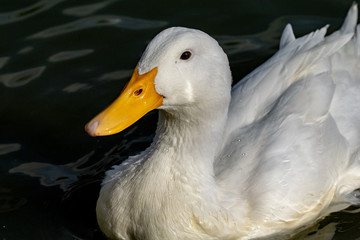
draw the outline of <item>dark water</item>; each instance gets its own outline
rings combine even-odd
[[[83,129],[85,123],[106,106],[118,95],[128,79],[146,45],[156,33],[169,26],[185,26],[201,29],[218,39],[229,56],[234,79],[239,80],[276,51],[282,29],[288,21],[293,24],[296,36],[300,36],[326,24],[331,23],[330,31],[335,30],[341,23],[353,0],[311,1],[196,1],[192,0],[178,1],[146,1],[114,0],[100,1],[78,0],[67,1],[63,0],[22,1],[0,0],[0,236],[0,240],[25,239],[104,239],[96,224],[95,205],[101,180],[105,171],[113,165],[146,148],[152,140],[157,118],[156,112],[151,113],[122,133],[104,138],[92,138],[86,135]],[[314,239],[335,234],[334,239],[360,239],[360,214],[344,212],[331,215],[297,239],[302,239],[308,235]]]

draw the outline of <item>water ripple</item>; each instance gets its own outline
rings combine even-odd
[[[21,149],[21,145],[17,143],[13,143],[9,144],[0,144],[0,155],[5,155],[10,153],[13,152],[17,151]]]
[[[39,67],[33,68],[13,73],[4,74],[0,75],[0,82],[4,84],[7,87],[19,87],[25,85],[40,76],[46,68],[45,66],[41,66]]]
[[[66,24],[53,27],[46,29],[31,36],[27,39],[47,38],[69,33],[76,31],[97,27],[112,26],[121,28],[134,29],[143,29],[161,27],[167,24],[166,22],[162,21],[153,21],[149,20],[137,19],[126,17],[122,17],[114,15],[100,15],[98,16],[94,16],[85,18],[72,22]]]
[[[12,12],[0,13],[0,25],[2,25],[15,22],[20,21],[33,16],[50,8],[59,3],[65,1],[63,0],[42,0],[30,6],[13,11]]]
[[[58,53],[49,57],[49,61],[52,62],[58,62],[63,61],[80,57],[93,53],[95,51],[92,49],[84,49],[84,50],[66,51]]]
[[[107,163],[112,162],[117,159],[118,162],[119,155],[114,153],[124,149],[124,145],[123,144],[114,147],[108,151],[100,161],[96,161],[94,164],[88,165],[88,163],[91,158],[96,152],[92,151],[79,159],[75,162],[70,163],[62,165],[57,165],[48,163],[38,162],[34,162],[24,163],[20,165],[9,170],[9,173],[21,173],[30,176],[39,178],[41,185],[49,187],[52,186],[58,186],[64,191],[68,191],[79,186],[74,185],[82,176],[89,175],[95,176],[96,175],[100,175],[109,167]]]
[[[12,192],[10,189],[2,187],[0,187],[0,213],[10,212],[18,209],[27,203],[27,201],[26,199],[22,197],[18,197],[12,193]]]
[[[70,185],[78,180],[78,176],[86,172],[79,168],[82,165],[87,162],[90,156],[93,155],[93,152],[90,153],[81,158],[76,162],[63,165],[55,165],[48,163],[35,162],[25,163],[18,166],[9,170],[9,173],[22,173],[34,177],[39,177],[40,181],[43,186],[54,186],[58,185],[62,190],[66,191]]]
[[[112,3],[113,3],[117,0],[107,0],[109,1],[104,1],[92,4],[91,4],[80,6],[69,8],[64,10],[63,13],[66,15],[74,16],[78,17],[82,17],[93,14],[94,13],[106,7]]]
[[[91,87],[88,84],[84,83],[74,83],[68,86],[61,90],[68,93],[72,93],[77,92],[83,90],[89,89]]]
[[[0,60],[0,69],[3,68],[10,58],[11,57],[1,57]]]
[[[28,46],[23,48],[18,51],[18,54],[25,54],[30,52],[35,48],[31,46]]]
[[[248,36],[221,36],[217,37],[217,39],[228,55],[232,55],[243,52],[254,51],[263,48],[266,43],[265,42],[260,40],[258,37],[252,36],[246,35]]]
[[[117,71],[106,73],[101,76],[100,76],[99,80],[101,81],[106,80],[118,80],[126,78],[130,78],[133,70],[121,70]]]

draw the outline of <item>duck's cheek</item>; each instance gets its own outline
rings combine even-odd
[[[183,108],[185,107],[194,105],[194,102],[192,101],[188,101],[190,100],[185,97],[184,97],[183,93],[176,93],[172,95],[171,94],[164,97],[163,100],[162,105],[157,109],[171,110],[175,110],[175,109],[179,110],[179,108]]]
[[[92,136],[98,136],[115,134],[127,128],[138,120],[148,112],[162,105],[163,97],[156,92],[154,82],[157,73],[157,69],[156,67],[145,74],[139,75],[137,68],[136,68],[130,81],[126,86],[119,97],[108,107],[88,123],[85,128],[88,133]]]
[[[195,102],[195,92],[191,84],[187,84],[187,82],[182,79],[179,82],[176,78],[171,80],[166,82],[167,83],[166,85],[158,84],[157,85],[155,81],[156,92],[163,96],[163,105],[166,106],[178,106],[187,105]]]

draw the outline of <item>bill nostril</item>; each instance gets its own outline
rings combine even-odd
[[[141,94],[143,90],[144,89],[139,88],[141,89],[139,89],[135,91],[134,90],[134,95],[137,96]]]

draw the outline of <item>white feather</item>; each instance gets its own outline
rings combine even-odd
[[[288,44],[294,41],[295,39],[295,38],[292,28],[290,24],[287,24],[284,30],[280,40],[280,49],[284,47]]]
[[[270,59],[251,73],[230,90],[231,76],[226,56],[216,41],[201,31],[183,28],[172,28],[163,31],[150,43],[139,63],[139,73],[143,74],[158,66],[158,72],[155,81],[156,91],[165,97],[159,115],[158,129],[152,145],[145,151],[107,172],[97,205],[97,214],[100,227],[110,239],[247,239],[284,234],[310,224],[333,211],[337,211],[359,202],[358,193],[353,191],[360,187],[360,89],[359,26],[355,32],[357,17],[357,7],[355,3],[350,10],[341,29],[325,38],[327,26],[305,36],[295,39],[290,24],[285,28],[280,44],[280,50]],[[190,60],[183,61],[178,58],[184,50],[190,50],[193,54]]]

